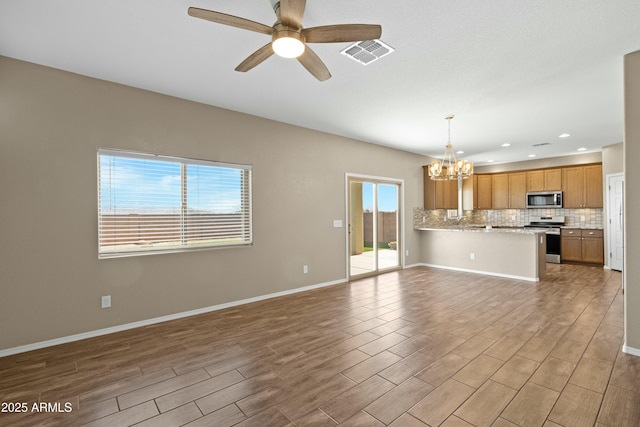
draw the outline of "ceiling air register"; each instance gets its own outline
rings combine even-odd
[[[341,51],[340,53],[364,65],[367,65],[395,51],[395,49],[380,40],[366,40],[354,44]]]

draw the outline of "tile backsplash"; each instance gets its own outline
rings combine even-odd
[[[510,226],[519,227],[531,223],[531,216],[565,216],[565,226],[579,228],[594,228],[599,229],[603,228],[603,209],[521,209],[483,210],[463,211],[463,219],[447,219],[448,210],[426,210],[422,208],[414,208],[414,227],[433,226],[442,226],[456,224],[480,224],[496,226]]]

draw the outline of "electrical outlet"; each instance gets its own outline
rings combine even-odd
[[[102,296],[101,299],[101,308],[110,308],[111,306],[111,296],[109,295],[105,296]]]
[[[406,257],[410,256],[409,255],[409,250],[406,250]]]
[[[471,260],[475,260],[475,253],[470,253],[470,258]]]
[[[307,265],[303,265],[303,273],[306,274],[308,273],[308,267]]]

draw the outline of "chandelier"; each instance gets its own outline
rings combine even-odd
[[[459,178],[466,179],[473,175],[473,162],[460,159],[461,160],[456,159],[451,142],[450,122],[455,117],[451,115],[445,118],[448,122],[448,142],[442,160],[433,161],[428,168],[430,178],[433,180],[458,180]]]

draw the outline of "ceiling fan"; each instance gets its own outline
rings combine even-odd
[[[272,41],[259,49],[247,58],[235,68],[236,71],[245,72],[250,70],[264,61],[275,53],[283,57],[296,58],[314,77],[323,82],[331,77],[329,70],[307,43],[328,43],[351,42],[376,39],[380,38],[382,29],[380,25],[361,24],[344,24],[320,26],[309,28],[302,28],[302,20],[307,0],[280,0],[276,2],[272,1],[277,20],[273,26],[269,26],[243,18],[214,11],[191,7],[187,10],[190,16],[222,24],[252,31],[272,36]]]

